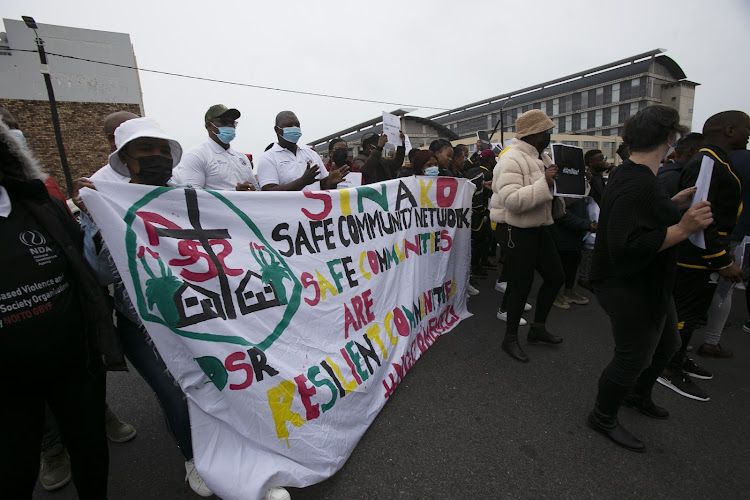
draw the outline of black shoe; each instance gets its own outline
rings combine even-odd
[[[517,338],[511,340],[504,340],[502,343],[502,349],[507,353],[513,358],[519,361],[524,363],[528,363],[529,359],[525,352],[523,351],[518,342]]]
[[[616,444],[631,451],[646,452],[645,446],[641,441],[620,425],[616,417],[606,417],[597,415],[597,410],[592,410],[587,419],[587,423],[591,428],[607,437]]]
[[[631,408],[635,408],[641,413],[649,417],[657,419],[667,419],[669,416],[669,411],[656,405],[650,397],[644,398],[632,393],[623,399],[623,406]]]
[[[532,326],[529,331],[527,339],[529,344],[540,343],[555,344],[559,344],[563,342],[563,339],[548,332],[545,327],[536,327]]]

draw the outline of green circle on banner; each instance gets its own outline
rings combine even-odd
[[[128,267],[136,294],[135,306],[143,320],[161,324],[182,337],[209,342],[227,343],[258,348],[264,350],[273,344],[282,334],[299,308],[301,301],[302,285],[282,257],[267,241],[260,230],[249,217],[220,193],[208,190],[200,192],[211,195],[234,213],[252,233],[261,245],[250,246],[252,255],[261,270],[260,274],[248,270],[245,278],[241,283],[246,283],[251,277],[256,277],[272,289],[280,307],[285,307],[282,317],[272,330],[258,342],[252,342],[246,338],[238,335],[228,335],[194,331],[194,324],[180,325],[177,311],[178,307],[174,294],[191,286],[206,293],[210,291],[182,281],[172,274],[171,269],[161,258],[150,253],[159,265],[161,276],[157,277],[145,261],[145,254],[139,255],[137,238],[133,226],[137,212],[166,193],[184,191],[187,200],[192,196],[197,204],[197,192],[193,190],[183,190],[175,188],[159,187],[149,192],[127,210],[124,220],[126,224],[125,248],[128,259]],[[151,278],[146,281],[145,292],[139,269],[139,263]],[[289,297],[283,284],[283,280],[290,280],[293,286]],[[155,305],[161,316],[151,312]],[[241,296],[241,292],[236,290],[232,293]],[[212,319],[219,316],[217,312]]]

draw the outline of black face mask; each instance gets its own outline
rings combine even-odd
[[[336,150],[332,152],[331,158],[332,162],[339,166],[341,166],[345,164],[348,158],[348,150]]]
[[[151,155],[137,158],[140,171],[136,174],[141,181],[145,184],[157,186],[165,186],[172,176],[173,160],[159,155]]]
[[[543,150],[547,147],[548,147],[551,141],[551,135],[548,133],[544,133],[540,139],[539,150]]]

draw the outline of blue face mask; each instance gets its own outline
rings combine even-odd
[[[300,127],[286,127],[282,129],[282,138],[291,143],[296,144],[300,138],[302,134]]]
[[[425,168],[424,174],[428,176],[438,176],[439,174],[439,167],[437,166],[433,166],[426,169]]]
[[[218,127],[214,125],[218,132],[215,134],[219,140],[225,144],[229,144],[236,136],[236,132],[235,128],[231,127]]]

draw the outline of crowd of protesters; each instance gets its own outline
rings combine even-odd
[[[28,286],[40,288],[46,299],[33,315],[2,326],[1,365],[7,378],[30,364],[41,368],[28,373],[24,384],[10,385],[10,399],[16,403],[0,417],[6,428],[2,468],[10,479],[11,498],[30,498],[38,474],[44,488],[52,491],[73,480],[81,498],[106,498],[108,467],[107,439],[122,443],[136,436],[134,427],[116,417],[105,402],[106,372],[125,369],[125,357],[151,387],[162,406],[171,433],[184,458],[187,483],[200,496],[212,495],[194,465],[187,403],[135,311],[97,227],[78,194],[82,187],[94,188],[97,180],[218,190],[259,191],[334,189],[351,172],[361,172],[364,185],[412,175],[459,177],[473,183],[470,270],[467,297],[478,294],[476,282],[502,266],[495,288],[504,294],[496,316],[505,323],[502,348],[513,360],[528,363],[519,329],[527,324],[522,313],[534,310],[525,342],[558,345],[564,341],[546,325],[551,308],[569,309],[592,302],[579,288],[591,290],[611,321],[615,355],[599,377],[595,403],[587,421],[592,428],[628,450],[645,451],[645,445],[620,425],[616,416],[621,405],[634,407],[649,418],[666,419],[670,413],[651,399],[655,383],[696,401],[709,401],[708,394],[692,380],[713,377],[688,356],[692,334],[700,325],[708,325],[696,355],[718,358],[733,356],[718,343],[731,305],[732,287],[717,287],[721,281],[742,286],[743,270],[734,259],[734,250],[750,232],[750,215],[742,212],[743,182],[750,182],[750,117],[741,111],[725,111],[708,118],[701,133],[688,133],[674,108],[650,105],[628,119],[623,128],[622,164],[613,170],[600,150],[586,151],[586,194],[580,198],[553,196],[558,169],[546,153],[555,123],[541,110],[531,110],[517,117],[515,138],[497,154],[480,140],[471,156],[468,146],[437,138],[427,150],[405,150],[405,137],[389,151],[385,134],[369,133],[362,137],[360,154],[351,159],[345,139],[330,140],[327,163],[314,150],[298,143],[303,131],[294,112],[280,111],[273,127],[277,139],[256,162],[231,147],[241,113],[236,109],[214,104],[204,115],[207,141],[186,151],[153,120],[122,111],[106,117],[103,130],[111,150],[108,163],[89,177],[76,180],[73,201],[82,214],[78,225],[58,188],[29,152],[20,128],[8,111],[0,108],[0,228],[6,272],[0,280],[0,305],[9,310],[25,307],[17,291]],[[707,200],[694,203],[695,187],[702,165],[713,164]],[[527,303],[536,273],[543,279],[533,305]],[[268,489],[266,499],[290,498],[284,487]],[[703,246],[690,236],[703,233]]]

